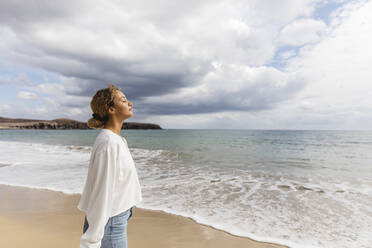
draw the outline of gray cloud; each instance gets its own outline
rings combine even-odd
[[[61,86],[56,96],[56,106],[67,107],[85,107],[96,90],[113,83],[122,88],[126,95],[135,103],[140,114],[166,114],[170,115],[204,113],[227,111],[258,111],[272,108],[296,94],[306,84],[294,75],[265,66],[273,57],[278,46],[276,39],[281,27],[300,16],[310,16],[317,1],[283,1],[279,7],[267,1],[218,1],[164,1],[153,3],[146,1],[78,1],[63,1],[58,3],[41,1],[0,1],[0,33],[4,38],[0,43],[0,54],[3,59],[15,64],[22,64],[38,68],[61,75]],[[216,63],[223,65],[222,69],[215,66]]]
[[[219,112],[232,111],[258,111],[275,108],[277,104],[287,100],[302,89],[307,84],[306,80],[295,75],[289,75],[272,68],[261,67],[252,69],[246,66],[230,66],[218,65],[213,72],[208,74],[199,86],[161,97],[154,97],[147,99],[147,103],[139,106],[139,112],[155,114],[189,114]]]

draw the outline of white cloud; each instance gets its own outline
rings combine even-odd
[[[317,45],[306,47],[302,49],[299,56],[291,61],[287,69],[290,71],[295,71],[309,82],[304,90],[293,99],[292,109],[288,113],[293,116],[302,116],[305,122],[332,128],[356,128],[354,127],[367,128],[372,126],[372,85],[370,80],[372,77],[372,72],[369,67],[372,63],[372,50],[369,48],[372,43],[372,30],[369,25],[372,21],[372,17],[370,14],[372,10],[372,2],[370,1],[362,5],[354,5],[346,6],[344,12],[340,12],[342,19],[332,32]]]
[[[7,113],[11,108],[9,104],[0,104],[0,113],[3,114]]]
[[[52,104],[54,106],[83,106],[88,105],[91,97],[77,95],[73,94],[69,94],[66,89],[66,85],[59,83],[42,83],[35,86],[25,86],[22,88],[31,89],[41,94],[45,95],[47,96],[40,99],[48,104]],[[73,91],[74,87],[70,87],[69,90],[71,92]],[[53,95],[53,98],[49,97]],[[68,82],[65,83],[68,84]]]
[[[85,113],[84,109],[80,108],[69,108],[68,111],[68,115],[71,116],[81,116],[85,114]]]
[[[41,116],[45,116],[45,114],[47,114],[49,112],[47,108],[45,106],[41,106],[41,107],[34,108],[33,110],[37,115]]]
[[[42,101],[48,105],[50,105],[55,108],[59,107],[60,105],[55,98],[45,97],[44,98],[43,96]]]
[[[21,99],[31,100],[32,99],[36,99],[37,97],[37,95],[36,94],[32,92],[21,91],[17,93],[17,97]]]
[[[29,87],[40,93],[50,95],[60,95],[64,93],[65,92],[64,88],[65,90],[64,86],[58,83],[41,83],[35,86],[31,86]]]
[[[320,40],[321,36],[325,32],[326,26],[324,22],[320,20],[308,19],[300,19],[292,22],[284,27],[281,31],[279,35],[279,41],[281,45],[301,46],[310,43],[314,43]]]
[[[250,19],[260,24],[268,24],[271,26],[281,27],[286,24],[297,18],[302,17],[306,17],[311,16],[315,9],[317,3],[321,1],[317,0],[283,0],[279,1],[265,0],[254,0],[252,1],[244,1],[246,6],[251,10],[249,13],[251,17]],[[239,5],[238,8],[242,8]]]

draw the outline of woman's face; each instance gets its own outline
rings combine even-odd
[[[121,91],[117,90],[115,93],[114,100],[113,99],[114,105],[115,110],[116,108],[115,115],[118,116],[119,118],[123,118],[126,119],[132,116],[133,116],[132,107],[132,103],[128,100],[127,100],[125,95]]]

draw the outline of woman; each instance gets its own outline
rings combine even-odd
[[[86,213],[83,234],[80,240],[80,248],[109,248],[113,247],[126,248],[127,244],[126,232],[127,220],[131,217],[132,211],[132,207],[142,200],[141,190],[135,166],[126,141],[120,134],[122,126],[125,120],[133,115],[131,102],[127,100],[125,96],[121,90],[110,84],[109,88],[98,90],[93,97],[90,104],[94,117],[88,120],[88,126],[92,128],[101,129],[92,148],[88,173],[82,196],[78,205],[78,208]]]

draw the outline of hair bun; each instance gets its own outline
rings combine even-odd
[[[95,113],[92,114],[92,115],[94,119],[102,122],[106,122],[108,119],[108,115],[104,116],[106,117],[101,117],[101,116]]]
[[[94,113],[92,115],[94,119],[101,121],[102,121],[102,119],[98,114]]]

